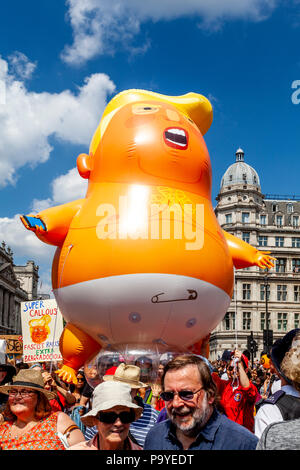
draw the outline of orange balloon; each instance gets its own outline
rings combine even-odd
[[[92,140],[89,155],[79,154],[77,165],[80,175],[90,181],[85,198],[21,218],[26,228],[34,231],[41,240],[57,246],[52,269],[52,284],[59,307],[67,321],[85,334],[93,349],[113,347],[121,351],[132,345],[140,345],[157,348],[175,345],[180,349],[201,350],[201,340],[213,330],[224,316],[230,303],[233,289],[233,266],[239,268],[253,265],[271,267],[273,258],[222,230],[216,218],[211,201],[211,163],[203,135],[212,123],[212,106],[206,98],[193,92],[179,97],[171,97],[141,90],[128,90],[114,97],[108,105]],[[81,351],[80,360],[75,362],[77,368],[84,358]],[[71,335],[64,335],[72,348]]]

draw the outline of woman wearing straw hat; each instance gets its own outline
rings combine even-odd
[[[82,422],[87,426],[97,426],[98,431],[96,435],[89,441],[82,442],[69,448],[69,450],[142,450],[142,448],[131,440],[128,436],[130,424],[141,416],[143,408],[134,403],[131,396],[131,387],[127,384],[114,381],[100,383],[94,390],[92,408],[88,413],[81,417]]]
[[[12,384],[0,386],[0,393],[8,394],[8,400],[4,411],[4,415],[6,420],[0,427],[0,446],[2,450],[62,450],[69,446],[84,440],[84,436],[72,420],[63,412],[53,413],[49,401],[55,395],[51,392],[45,390],[43,378],[40,370],[34,369],[25,369],[20,371],[14,378]]]

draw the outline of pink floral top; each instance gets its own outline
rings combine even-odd
[[[17,438],[12,438],[11,433],[12,421],[3,423],[0,427],[0,448],[3,450],[63,450],[65,449],[57,434],[57,413],[53,413],[49,416],[41,420],[32,428],[28,432]]]

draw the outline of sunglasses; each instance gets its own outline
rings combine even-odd
[[[135,419],[135,414],[133,410],[129,411],[124,411],[118,414],[119,413],[113,412],[105,412],[99,411],[101,412],[97,415],[97,419],[101,422],[105,423],[106,424],[113,424],[119,417],[120,421],[124,424],[127,424],[132,423]]]
[[[204,388],[202,386],[200,389],[194,392],[189,390],[183,390],[178,392],[174,392],[170,391],[164,392],[161,393],[160,396],[163,400],[164,401],[168,402],[173,400],[175,395],[177,394],[183,401],[191,401],[196,393],[197,393]]]

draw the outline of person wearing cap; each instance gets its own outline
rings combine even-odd
[[[140,446],[133,442],[128,435],[130,424],[135,421],[141,416],[143,409],[134,402],[131,396],[131,387],[126,383],[122,383],[118,381],[108,381],[100,383],[94,390],[92,408],[90,411],[81,417],[83,424],[90,427],[96,426],[98,431],[92,439],[77,444],[69,448],[69,450],[143,450]]]
[[[220,403],[220,407],[229,419],[243,426],[253,433],[254,431],[254,407],[257,395],[257,390],[254,384],[249,379],[247,374],[248,364],[248,358],[238,350],[235,350],[232,354],[231,361],[227,367],[228,380],[221,380],[217,374],[213,373],[213,378],[216,383],[221,397]]]
[[[150,405],[144,402],[142,398],[137,393],[148,385],[140,381],[140,368],[134,365],[122,363],[117,367],[115,366],[108,369],[103,377],[103,381],[106,382],[111,381],[125,383],[131,387],[131,396],[134,402],[143,409],[142,413],[139,419],[130,424],[129,433],[133,440],[142,447],[144,446],[145,439],[150,429],[154,426],[157,421],[159,413]],[[85,432],[85,437],[90,438],[98,431],[94,428],[87,428]]]
[[[294,329],[287,333],[284,337],[277,340],[274,344],[271,350],[271,357],[272,363],[280,378],[281,382],[281,389],[261,402],[256,406],[257,412],[255,418],[255,433],[260,439],[267,426],[275,422],[281,422],[300,418],[300,377],[299,373],[300,367],[300,361],[297,359],[300,354],[300,329]]]
[[[0,448],[3,450],[62,450],[71,445],[84,440],[84,436],[72,420],[63,412],[53,413],[52,412],[49,400],[53,398],[54,394],[44,388],[44,381],[40,370],[36,369],[22,369],[13,379],[12,384],[8,384],[0,386],[0,393],[8,394],[8,400],[4,412],[6,420],[0,427]]]

